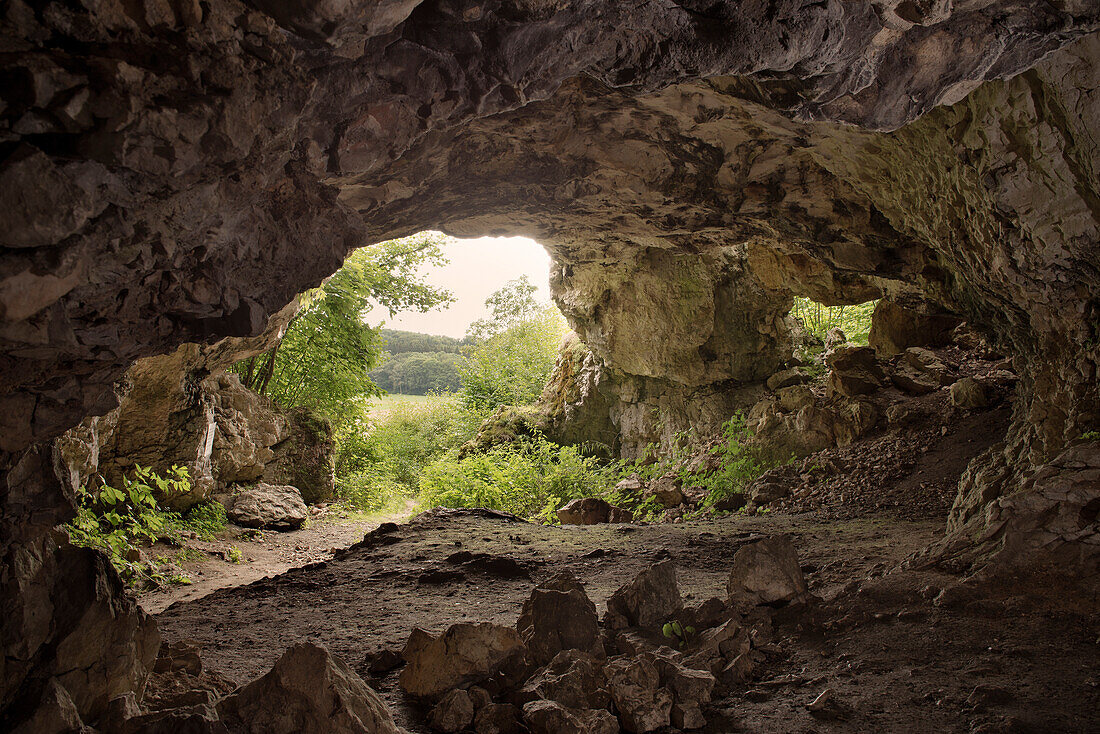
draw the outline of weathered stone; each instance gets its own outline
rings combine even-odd
[[[681,490],[679,477],[672,475],[666,475],[657,478],[650,482],[647,492],[660,504],[667,508],[675,507],[683,503],[684,497]]]
[[[489,703],[479,709],[474,719],[474,731],[478,734],[520,734],[524,729],[521,722],[522,713],[519,708],[511,704]]]
[[[791,538],[786,535],[777,535],[742,547],[734,555],[727,589],[730,599],[755,604],[776,604],[802,600],[808,591]]]
[[[831,327],[826,333],[823,343],[826,353],[839,346],[848,342],[848,338],[840,327]]]
[[[410,695],[423,698],[435,698],[458,686],[488,678],[516,659],[523,657],[525,650],[521,639],[515,630],[490,623],[461,623],[450,626],[441,636],[434,637],[422,630],[414,630],[402,654],[407,663],[399,678],[400,687]]]
[[[633,580],[616,591],[607,602],[607,617],[617,617],[627,625],[655,629],[668,620],[682,607],[682,601],[676,580],[676,569],[671,560],[665,560],[639,573]]]
[[[523,707],[523,719],[533,734],[618,734],[620,728],[617,719],[607,710],[594,710],[572,709],[553,701],[540,700],[527,703]]]
[[[890,357],[910,347],[927,347],[944,346],[951,341],[953,331],[960,323],[962,319],[923,299],[907,298],[900,300],[884,298],[876,304],[868,337],[869,344],[882,357]]]
[[[769,377],[766,382],[768,389],[777,392],[782,389],[811,382],[813,378],[809,373],[798,367],[782,370]]]
[[[530,661],[537,665],[543,665],[551,661],[562,650],[576,650],[591,651],[598,642],[599,632],[596,608],[585,593],[584,588],[571,574],[560,574],[535,587],[530,597],[525,601],[516,627],[527,649]]]
[[[534,673],[525,684],[520,694],[524,701],[543,699],[557,702],[569,708],[580,709],[601,709],[608,708],[610,700],[601,663],[588,653],[575,650],[565,650],[558,654],[548,665]]]
[[[691,730],[700,729],[706,726],[706,719],[700,707],[696,705],[687,705],[678,703],[674,703],[670,712],[670,720],[673,727],[683,730]]]
[[[277,486],[260,483],[235,495],[227,514],[231,521],[241,526],[255,528],[268,528],[284,530],[297,529],[308,518],[308,510],[297,488],[289,486]]]
[[[988,407],[990,403],[989,392],[984,384],[971,377],[964,377],[952,384],[950,390],[950,398],[953,405],[963,409],[974,409]]]
[[[464,689],[454,689],[443,696],[429,714],[429,724],[433,730],[450,734],[463,730],[473,722],[474,716],[474,706],[470,696]]]
[[[398,734],[399,730],[382,699],[346,664],[315,645],[304,643],[289,648],[269,673],[241,688],[218,703],[216,709],[230,731],[254,734],[300,734],[329,732],[335,734]]]
[[[776,390],[776,396],[782,410],[789,411],[797,411],[805,407],[814,405],[815,400],[814,395],[811,389],[804,385],[799,384],[786,387],[781,387]]]
[[[658,671],[652,661],[643,656],[610,658],[605,666],[608,688],[624,730],[638,734],[653,731],[670,724],[670,715],[673,699],[672,694],[666,689],[661,687]]]
[[[561,524],[586,525],[608,523],[613,507],[606,501],[599,498],[583,498],[571,500],[555,512]]]
[[[91,728],[84,725],[76,707],[65,688],[58,683],[57,679],[51,678],[46,685],[37,707],[27,719],[12,730],[12,734],[64,734],[92,732]]]
[[[850,397],[873,392],[882,386],[886,375],[875,359],[875,353],[873,349],[848,343],[837,346],[827,352],[824,357],[825,362],[829,369],[827,383],[830,393]]]

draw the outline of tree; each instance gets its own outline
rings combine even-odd
[[[464,359],[459,366],[464,403],[475,409],[488,410],[501,405],[519,405],[533,403],[542,392],[555,362],[558,348],[567,329],[564,318],[552,304],[538,304],[534,297],[535,288],[525,276],[507,284],[487,299],[486,303],[492,310],[492,318],[474,321],[467,335],[477,342],[464,350]]]
[[[246,386],[271,397],[284,409],[307,405],[338,423],[351,410],[359,410],[359,401],[379,392],[367,374],[380,360],[382,344],[379,330],[364,322],[365,315],[377,304],[394,313],[404,310],[427,310],[452,301],[451,293],[426,285],[416,271],[425,263],[445,263],[440,247],[445,237],[437,233],[423,233],[411,237],[389,241],[354,251],[336,274],[320,287],[300,296],[302,305],[281,342],[269,352],[235,366]]]

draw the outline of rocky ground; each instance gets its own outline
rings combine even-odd
[[[265,673],[290,645],[306,641],[321,645],[344,660],[382,694],[400,724],[414,732],[428,732],[428,708],[406,697],[398,685],[398,669],[373,676],[370,668],[382,651],[400,651],[416,626],[437,635],[459,621],[513,625],[536,584],[566,570],[576,576],[603,615],[612,592],[662,559],[672,559],[686,604],[724,596],[733,556],[740,547],[774,533],[790,533],[815,603],[774,615],[774,640],[760,644],[761,659],[750,680],[724,688],[703,709],[707,732],[876,731],[1095,731],[1100,724],[1100,627],[1089,603],[1070,588],[1033,586],[989,590],[979,601],[958,578],[935,570],[887,572],[942,533],[942,521],[909,521],[876,514],[843,521],[826,521],[811,515],[754,517],[646,526],[542,527],[505,518],[464,514],[427,514],[338,554],[333,560],[169,607],[157,617],[166,640],[197,640],[209,667],[240,683]],[[805,707],[828,688],[835,692],[837,710],[815,715]]]

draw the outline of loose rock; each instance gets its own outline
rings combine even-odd
[[[260,483],[236,496],[227,514],[231,521],[244,527],[277,529],[282,530],[299,528],[308,516],[308,511],[299,491],[294,487],[287,485],[272,485]]]
[[[667,559],[639,573],[632,581],[615,592],[608,601],[606,623],[613,628],[621,628],[627,626],[637,626],[655,629],[676,614],[683,605],[676,579],[675,565]]]
[[[407,663],[399,678],[400,687],[409,695],[425,698],[435,698],[460,685],[489,678],[518,659],[522,660],[525,648],[516,630],[489,623],[460,623],[452,626],[437,638],[422,630],[414,630],[402,653]]]
[[[730,600],[748,602],[754,604],[781,604],[802,599],[806,596],[807,588],[792,541],[788,535],[778,535],[743,547],[733,556],[733,565],[727,585]]]

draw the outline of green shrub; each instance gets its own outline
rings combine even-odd
[[[593,496],[610,496],[621,473],[615,468],[601,467],[595,458],[582,455],[576,447],[559,446],[539,437],[496,446],[486,451],[459,459],[454,451],[426,466],[420,480],[420,504],[422,508],[438,506],[455,507],[483,507],[511,512],[520,516],[539,519],[545,522],[556,522],[555,511],[571,499]]]
[[[135,466],[133,477],[123,477],[121,489],[105,485],[96,490],[83,487],[77,490],[78,511],[76,518],[65,527],[72,543],[77,546],[96,548],[103,551],[126,583],[136,587],[169,583],[190,583],[189,579],[173,571],[170,560],[161,557],[148,561],[141,560],[139,545],[150,545],[161,537],[177,538],[184,521],[178,514],[160,509],[154,495],[154,490],[169,498],[190,491],[190,480],[186,468],[175,466],[162,475],[140,466]],[[198,517],[205,517],[201,510]]]
[[[778,464],[765,460],[751,442],[753,432],[748,428],[744,414],[739,411],[722,425],[722,441],[710,448],[709,453],[718,458],[718,468],[712,471],[704,469],[692,471],[685,467],[678,470],[682,484],[703,488],[708,492],[702,504],[702,509],[710,509],[718,502],[734,494],[743,493],[747,485]]]
[[[184,529],[194,532],[203,540],[213,540],[215,535],[226,528],[228,521],[225,508],[221,503],[214,501],[206,501],[192,507],[185,515],[182,524]]]

